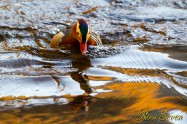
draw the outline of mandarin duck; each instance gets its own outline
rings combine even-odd
[[[67,26],[66,30],[60,32],[56,34],[53,38],[51,42],[51,48],[57,48],[61,46],[69,46],[79,48],[83,56],[84,55],[85,55],[87,51],[87,47],[90,45],[96,46],[98,45],[102,45],[102,42],[98,34],[97,34],[92,31],[90,26],[86,20],[82,19],[78,19],[77,22],[71,25]]]

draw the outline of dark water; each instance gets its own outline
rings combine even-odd
[[[184,124],[187,122],[187,28],[187,2],[184,0],[122,0],[70,0],[66,1],[62,0],[1,0],[0,3],[0,103],[0,123],[4,124],[19,123],[17,124],[39,123],[50,124],[79,123],[92,124],[96,123],[119,124],[147,124],[145,123]],[[87,56],[82,56],[79,52],[65,49],[51,49],[49,45],[54,34],[58,32],[63,23],[71,23],[78,18],[84,18],[90,21],[93,30],[100,34],[104,45],[95,47],[90,47]],[[171,118],[175,116],[183,118]]]

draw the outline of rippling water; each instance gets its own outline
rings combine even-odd
[[[80,0],[82,1],[70,0],[66,1],[60,0],[48,1],[50,0],[2,0],[0,3],[0,90],[0,123],[4,124],[17,123],[53,123],[57,124],[68,123],[91,123],[124,124],[128,123],[133,124],[139,123],[143,124],[148,123],[185,124],[187,120],[187,35],[187,10],[187,2],[184,0],[157,0],[159,1],[147,0],[142,1],[136,0]],[[104,46],[90,47],[87,56],[82,56],[78,51],[64,49],[51,49],[49,45],[53,35],[58,32],[63,23],[69,23],[83,17],[88,19],[94,31],[98,32],[101,36]],[[164,120],[157,118],[152,120],[144,117],[140,118],[143,110],[154,116],[168,115]],[[178,115],[182,117],[182,120],[170,119],[171,115]]]

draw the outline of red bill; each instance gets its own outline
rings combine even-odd
[[[86,55],[87,49],[87,42],[83,43],[80,43],[80,48],[82,55]]]

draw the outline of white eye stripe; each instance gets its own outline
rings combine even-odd
[[[79,28],[79,24],[80,26],[79,22],[77,22],[76,33],[78,32],[78,35],[81,36],[82,36],[81,32]]]
[[[90,26],[89,26],[87,34],[90,33]]]

